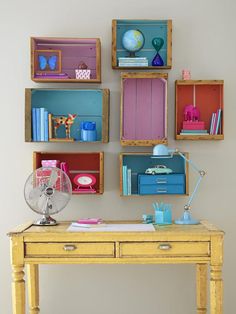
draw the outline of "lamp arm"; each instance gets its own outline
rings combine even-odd
[[[184,207],[185,211],[186,210],[190,209],[190,206],[194,198],[194,197],[196,194],[200,185],[201,181],[203,178],[203,176],[200,176],[198,179],[198,180],[194,189],[194,190],[189,198],[188,202]]]
[[[190,208],[190,206],[198,190],[200,184],[202,180],[206,173],[204,170],[200,170],[190,159],[186,158],[186,156],[179,151],[177,150],[176,152],[187,162],[191,165],[194,170],[198,173],[199,177],[194,189],[190,197],[189,198],[188,202],[184,207],[185,210],[189,210]]]
[[[191,165],[196,172],[200,174],[200,172],[203,170],[201,170],[189,159],[183,154],[179,151],[177,149],[177,153],[186,161]]]

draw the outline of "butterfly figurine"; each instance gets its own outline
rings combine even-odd
[[[49,69],[53,71],[54,70],[56,69],[57,61],[57,56],[55,55],[53,55],[49,57],[48,58],[43,55],[39,55],[38,57],[39,67],[41,71],[45,70],[49,65]]]

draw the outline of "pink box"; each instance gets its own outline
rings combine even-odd
[[[185,80],[190,80],[191,79],[191,75],[189,70],[182,70],[182,79]]]
[[[42,167],[58,167],[58,169],[60,165],[60,161],[58,160],[43,160],[41,161]]]
[[[205,128],[205,122],[203,121],[183,121],[183,129],[186,130],[204,130]]]
[[[76,69],[75,72],[76,75],[76,79],[90,79],[91,70],[85,69]]]

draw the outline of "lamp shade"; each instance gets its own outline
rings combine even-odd
[[[168,147],[168,146],[161,144],[157,144],[159,145],[154,146],[153,151],[153,156],[158,157],[170,157],[172,152],[174,151],[172,149],[171,151]]]

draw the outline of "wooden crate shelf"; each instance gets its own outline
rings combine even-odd
[[[175,83],[175,89],[176,93],[175,98],[176,120],[175,136],[176,140],[224,140],[224,90],[223,92],[224,84],[224,80],[177,80]],[[198,135],[190,134],[180,134],[183,127],[184,113],[184,109],[186,105],[193,105],[200,110],[200,121],[204,121],[205,129],[207,133],[206,135],[196,134]],[[210,134],[210,130],[212,114],[220,109],[221,111],[220,125],[219,129],[218,134]]]
[[[33,141],[32,108],[45,108],[50,113],[55,116],[68,115],[68,113],[77,115],[71,128],[71,136],[74,140],[71,142],[81,143],[80,132],[80,123],[83,121],[89,121],[96,122],[97,135],[97,139],[94,143],[102,142],[106,144],[109,140],[109,94],[110,94],[108,89],[25,89],[25,141],[29,142]],[[65,127],[61,126],[57,131],[57,135],[58,139],[55,139],[55,136],[49,136],[49,141],[62,142],[69,142],[65,138]],[[53,126],[48,128],[53,130]],[[84,143],[93,143],[91,142],[81,142]]]
[[[61,162],[66,162],[68,166],[69,170],[69,177],[72,183],[72,190],[75,190],[76,186],[72,179],[78,174],[81,173],[88,174],[92,174],[96,179],[96,183],[94,187],[96,191],[96,194],[84,193],[87,195],[94,195],[103,194],[104,190],[104,152],[40,152],[38,151],[33,153],[33,170],[41,167],[41,160],[58,160]],[[84,194],[72,193],[78,195],[85,195]]]
[[[89,83],[101,83],[101,46],[100,39],[96,38],[65,38],[43,37],[31,37],[31,79],[36,82],[66,82]],[[38,64],[38,56],[41,50],[47,61],[50,55],[50,51],[54,51],[53,55],[57,55],[57,61],[60,66],[56,66],[55,71],[46,71],[51,69],[47,66],[45,71],[40,71]],[[76,79],[75,71],[80,63],[85,63],[90,71],[90,79]]]
[[[150,193],[145,191],[145,195],[178,195],[176,194],[185,195],[189,195],[189,166],[181,156],[177,154],[174,154],[173,158],[152,158],[152,153],[120,153],[120,195],[123,196],[143,196],[143,195],[140,189],[140,177],[144,175],[147,168],[152,168],[156,165],[164,165],[169,168],[174,172],[171,174],[146,175],[146,177],[152,181],[148,187],[151,188]],[[173,179],[173,175],[181,177],[182,181],[181,192],[177,193],[170,191],[163,191],[169,187],[168,179]],[[127,179],[127,175],[125,173],[126,169],[131,169],[129,179]],[[175,184],[174,188],[179,187],[179,183],[171,182],[171,185]],[[125,182],[130,185],[129,189],[125,187]],[[182,153],[188,158],[189,158],[189,153]],[[125,169],[122,167],[124,166],[128,167]],[[153,188],[154,188],[156,192],[153,192]],[[174,191],[178,191],[178,189],[174,189]],[[126,193],[128,189],[130,191]],[[160,188],[160,191],[157,189]]]
[[[112,69],[129,69],[133,68],[144,69],[170,69],[172,66],[172,20],[120,20],[112,20]],[[135,54],[139,57],[146,57],[148,60],[148,66],[142,67],[120,67],[118,64],[118,57],[128,57],[128,52],[124,48],[122,44],[122,37],[125,32],[133,29],[141,31],[144,35],[145,41],[143,48]],[[164,39],[164,44],[159,53],[162,58],[164,62],[164,66],[152,66],[152,61],[156,54],[156,51],[152,45],[152,40],[156,37],[160,37]]]
[[[120,141],[122,146],[152,146],[160,143],[165,144],[167,143],[167,79],[168,75],[166,73],[140,72],[133,72],[131,73],[125,72],[121,74],[121,109],[120,132]]]

